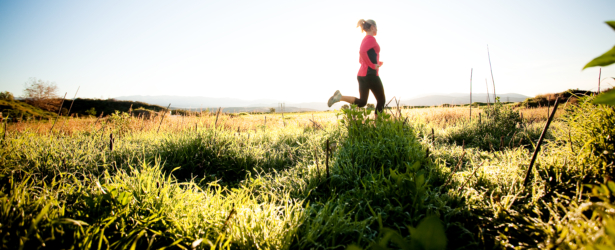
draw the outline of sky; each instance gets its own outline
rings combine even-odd
[[[345,95],[358,95],[359,46],[365,34],[355,25],[359,19],[374,19],[378,26],[377,41],[381,47],[380,60],[384,62],[380,72],[387,99],[395,96],[403,99],[431,94],[469,93],[471,83],[474,93],[486,91],[486,80],[491,92],[493,84],[489,66],[488,49],[497,93],[517,93],[529,96],[575,89],[597,90],[599,68],[582,69],[586,63],[615,46],[615,32],[603,22],[614,19],[615,0],[594,1],[553,0],[535,1],[440,1],[330,1],[262,1],[63,1],[0,1],[0,91],[9,91],[20,97],[23,93],[24,85],[31,77],[57,83],[62,96],[66,91],[71,98],[79,86],[78,98],[109,98],[132,95],[160,95],[226,97],[250,100],[272,99],[290,102],[325,102],[338,89]],[[602,88],[615,86],[615,66],[602,68]]]

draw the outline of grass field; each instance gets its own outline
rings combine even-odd
[[[523,181],[537,140],[547,120],[548,108],[512,109],[501,105],[472,110],[472,120],[467,107],[447,108],[391,109],[377,119],[363,109],[332,112],[243,115],[214,114],[193,116],[159,116],[150,120],[119,113],[105,118],[60,118],[54,126],[53,120],[6,124],[2,129],[2,145],[0,163],[0,247],[8,249],[76,248],[113,249],[157,249],[161,248],[204,249],[493,249],[561,248],[566,249],[609,249],[615,239],[612,173],[615,131],[614,109],[582,102],[577,106],[561,104],[548,131],[527,186]]]

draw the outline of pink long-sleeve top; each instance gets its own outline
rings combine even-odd
[[[358,74],[358,76],[366,76],[368,73],[378,75],[378,71],[375,66],[379,61],[379,57],[380,47],[373,36],[367,34],[362,41],[360,49],[360,58],[359,60],[361,64]]]

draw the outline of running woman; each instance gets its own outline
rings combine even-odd
[[[383,111],[385,103],[385,95],[382,83],[378,73],[379,69],[383,64],[379,59],[380,47],[376,41],[377,29],[376,22],[370,19],[366,20],[362,19],[358,22],[357,27],[361,27],[362,32],[366,32],[366,35],[362,41],[360,48],[360,54],[359,61],[361,65],[357,76],[359,87],[360,99],[352,96],[343,96],[338,89],[328,101],[328,106],[330,107],[335,103],[342,101],[346,102],[350,104],[355,104],[359,107],[364,107],[367,103],[370,89],[377,100],[376,111],[376,116]]]

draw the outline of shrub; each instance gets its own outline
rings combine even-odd
[[[470,122],[457,127],[452,128],[448,134],[446,140],[450,143],[455,143],[459,145],[463,143],[469,147],[476,147],[485,150],[499,150],[502,146],[511,145],[517,136],[516,135],[522,131],[520,125],[522,120],[518,112],[515,112],[511,107],[503,105],[498,98],[495,104],[485,108],[483,112],[486,115],[481,119],[474,119]]]
[[[612,177],[615,176],[612,168],[615,163],[615,107],[603,105],[595,105],[591,103],[595,97],[585,97],[580,100],[579,105],[573,106],[569,106],[566,113],[563,118],[568,123],[568,131],[560,131],[561,135],[557,136],[563,143],[572,143],[572,149],[578,151],[580,159],[588,164],[600,166],[605,173]]]
[[[84,112],[89,115],[94,116],[96,115],[96,111],[94,107],[93,107],[89,109]]]
[[[14,101],[14,97],[12,93],[7,91],[3,92],[0,92],[0,100]]]
[[[358,108],[354,104],[351,109],[343,109],[341,115],[345,116],[341,122],[347,131],[347,137],[340,143],[340,147],[333,156],[333,165],[330,178],[323,187],[310,193],[310,205],[306,210],[306,220],[299,231],[298,249],[323,248],[327,246],[341,246],[352,243],[359,246],[363,246],[377,239],[378,232],[383,233],[380,242],[386,245],[387,238],[394,234],[398,238],[410,236],[410,241],[401,244],[421,244],[411,240],[434,231],[438,225],[441,233],[438,238],[440,247],[434,249],[441,249],[447,244],[443,229],[436,217],[442,218],[447,226],[447,233],[454,237],[459,237],[465,229],[450,223],[449,219],[458,215],[459,211],[452,209],[448,197],[441,196],[435,192],[432,186],[438,170],[433,167],[426,157],[425,149],[417,139],[414,132],[403,119],[395,118],[388,114],[381,114],[374,120],[368,117],[373,110]],[[422,219],[427,218],[435,223],[419,224]],[[372,249],[384,249],[375,247],[371,243]],[[398,232],[393,233],[387,227]]]
[[[109,116],[108,121],[114,125],[115,129],[118,134],[122,135],[128,132],[130,128],[129,129],[130,121],[130,115],[127,113],[118,111],[114,111],[116,112]]]

